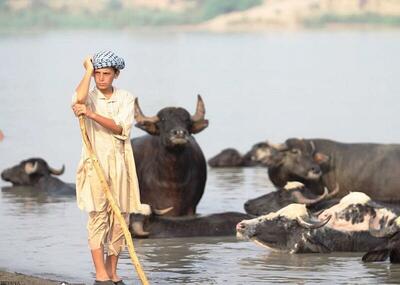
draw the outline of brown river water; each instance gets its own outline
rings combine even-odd
[[[66,171],[61,179],[73,183],[81,147],[78,124],[69,107],[72,93],[82,74],[82,60],[86,55],[101,49],[114,49],[125,58],[127,66],[115,85],[129,90],[139,97],[144,114],[152,115],[165,106],[183,106],[193,113],[197,94],[201,94],[205,102],[210,126],[196,137],[207,159],[225,147],[234,147],[245,153],[255,142],[267,139],[277,143],[289,137],[322,137],[348,142],[400,142],[399,96],[400,92],[400,31],[313,32],[249,34],[166,33],[94,32],[63,32],[0,36],[0,97],[0,128],[6,137],[0,144],[0,171],[29,157],[43,157],[56,169],[65,163]],[[400,283],[400,266],[387,263],[365,264],[361,262],[362,253],[307,254],[300,255],[273,252],[247,241],[237,241],[235,237],[134,240],[137,253],[152,284],[392,284]],[[86,214],[79,211],[74,198],[53,198],[33,193],[28,189],[0,192],[0,268],[56,279],[92,284],[94,274],[86,239]],[[264,168],[247,169],[209,169],[206,191],[197,209],[200,214],[228,211],[243,211],[243,202],[273,190]],[[129,284],[138,283],[134,269],[126,253],[120,261],[120,273]],[[133,128],[132,137],[142,135],[143,131]]]

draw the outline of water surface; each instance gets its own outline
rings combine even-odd
[[[144,114],[153,115],[164,106],[182,106],[194,113],[197,93],[202,94],[211,126],[196,136],[207,158],[226,147],[235,147],[244,153],[256,142],[267,139],[277,143],[289,137],[325,137],[347,142],[370,141],[387,143],[400,141],[398,108],[399,104],[400,32],[337,32],[328,34],[323,32],[248,34],[166,33],[139,34],[126,32],[87,32],[81,31],[0,37],[1,81],[0,127],[6,138],[0,144],[0,171],[29,157],[43,157],[54,167],[66,166],[66,173],[60,178],[73,183],[81,146],[78,124],[69,107],[72,93],[83,73],[81,62],[85,55],[100,49],[112,48],[125,57],[127,66],[116,83],[138,95]],[[361,262],[362,253],[345,253],[293,255],[273,252],[249,242],[239,242],[233,237],[220,238],[192,238],[135,240],[136,251],[152,284],[271,284],[275,283],[314,284],[387,284],[400,282],[400,266],[387,263],[365,264]],[[54,278],[91,284],[94,275],[86,240],[86,214],[79,211],[73,198],[55,198],[37,194],[28,189],[0,192],[0,268]],[[226,211],[243,211],[243,202],[272,190],[265,168],[210,170],[205,194],[198,207],[198,213],[205,214]],[[129,281],[136,281],[133,267],[125,254],[121,261],[121,275]],[[135,128],[132,133],[133,138],[144,133]]]

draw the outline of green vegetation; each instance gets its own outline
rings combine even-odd
[[[369,25],[374,25],[379,26],[377,25],[388,26],[400,26],[400,16],[384,16],[372,13],[365,13],[367,14],[351,15],[345,15],[327,14],[317,17],[305,20],[304,25],[311,28],[318,28],[326,26],[332,24],[347,24],[364,25],[362,24]]]
[[[227,0],[203,0],[200,6],[200,15],[201,20],[208,20],[220,15],[223,14],[236,11],[241,11],[246,10],[252,7],[262,4],[263,0],[243,0],[239,1]]]
[[[133,27],[196,24],[213,18],[222,14],[234,11],[242,11],[257,5],[261,4],[264,0],[199,0],[196,7],[181,13],[166,10],[139,8],[135,9],[123,9],[119,0],[111,0],[104,11],[94,14],[84,11],[77,13],[53,10],[43,4],[35,5],[31,8],[15,12],[8,11],[3,5],[0,5],[0,30],[14,29],[35,28],[74,28],[107,29]],[[0,0],[0,3],[5,0]]]

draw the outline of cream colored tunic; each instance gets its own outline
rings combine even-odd
[[[85,118],[85,122],[88,135],[90,141],[106,177],[108,183],[121,212],[130,213],[146,213],[148,210],[148,206],[140,203],[140,196],[136,171],[132,148],[130,141],[130,134],[133,121],[134,111],[134,98],[129,92],[119,89],[114,88],[114,92],[108,100],[96,87],[88,94],[86,105],[94,112],[102,116],[113,119],[123,129],[121,135],[116,135],[93,120]],[[107,200],[89,156],[84,146],[83,146],[76,179],[77,202],[79,208],[88,212],[95,211],[102,211],[106,208]],[[73,99],[73,104],[77,102],[75,93]]]

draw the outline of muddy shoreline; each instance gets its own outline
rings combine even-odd
[[[37,277],[24,274],[16,272],[12,272],[1,270],[0,271],[0,285],[58,285],[62,284],[69,285],[84,285],[84,283],[70,283],[67,281],[57,280],[53,280]]]

